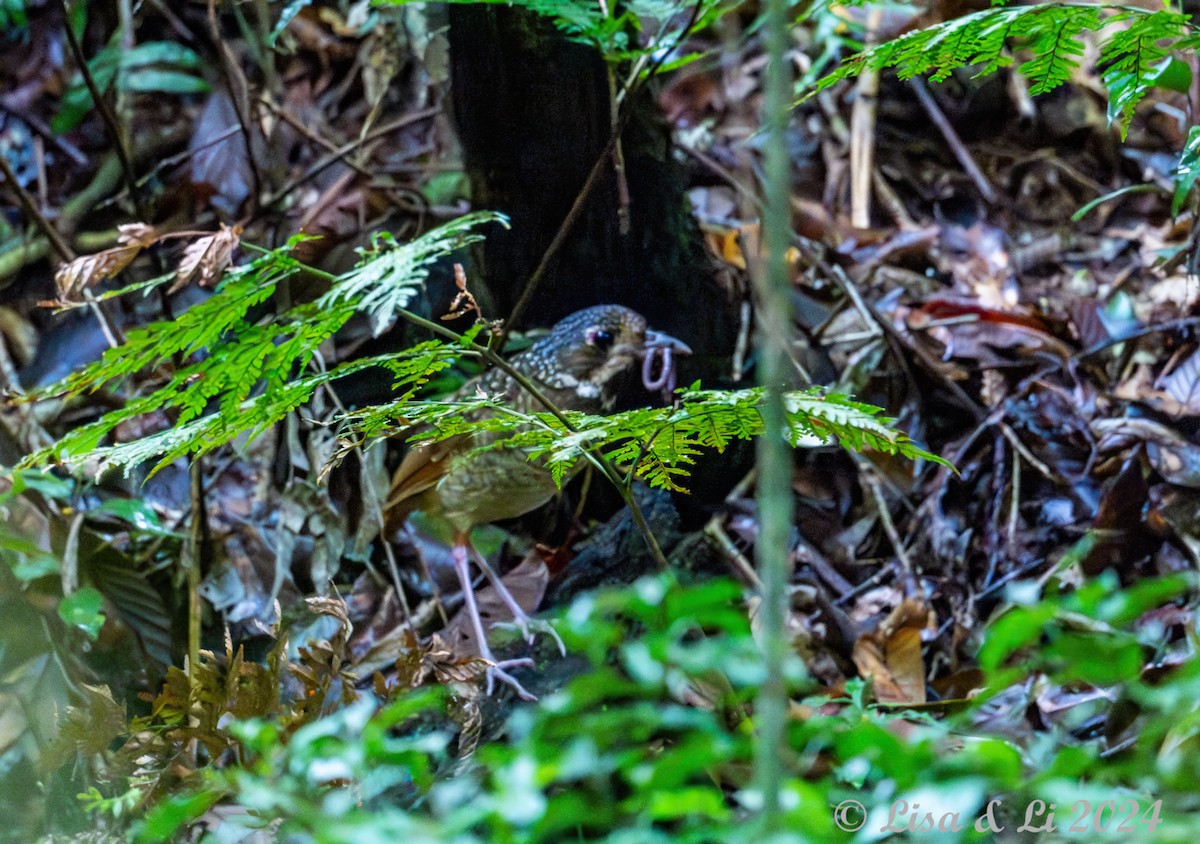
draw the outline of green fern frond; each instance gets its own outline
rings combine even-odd
[[[909,33],[856,54],[819,80],[799,103],[834,84],[867,71],[894,69],[901,80],[924,74],[934,81],[943,81],[958,69],[971,68],[977,78],[1013,64],[1013,50],[1024,51],[1031,56],[1016,69],[1031,81],[1030,92],[1035,95],[1047,93],[1070,79],[1085,52],[1081,36],[1086,32],[1100,32],[1102,78],[1110,94],[1109,117],[1125,134],[1135,107],[1153,83],[1154,67],[1172,52],[1189,48],[1198,38],[1188,16],[1163,10],[1153,11],[1128,7],[1111,7],[1116,13],[1106,15],[1104,7],[1068,4],[1041,4],[1017,7],[996,6]]]
[[[358,310],[366,310],[377,329],[391,322],[396,312],[424,283],[433,260],[476,238],[471,228],[487,222],[507,222],[500,214],[478,213],[465,216],[402,246],[393,242],[367,256],[362,265],[331,281],[331,289],[314,303],[302,304],[275,315],[255,316],[273,295],[278,284],[301,268],[286,248],[266,252],[248,264],[230,270],[214,295],[170,320],[129,331],[124,346],[106,351],[100,360],[32,395],[32,399],[52,397],[69,398],[103,389],[118,390],[136,375],[142,379],[124,405],[64,435],[58,443],[25,457],[24,465],[58,462],[75,468],[87,463],[98,471],[120,466],[127,470],[150,459],[157,459],[155,470],[186,454],[204,454],[243,436],[259,434],[309,400],[316,389],[369,366],[390,369],[398,391],[407,396],[462,354],[459,345],[430,342],[398,353],[344,364],[316,374],[305,374],[318,350]],[[118,427],[133,420],[172,428],[129,443],[104,445]]]
[[[1035,96],[1046,93],[1069,81],[1073,72],[1079,67],[1080,60],[1084,53],[1084,44],[1079,37],[1081,33],[1098,29],[1103,22],[1099,12],[1095,7],[1072,9],[1072,13],[1066,16],[1041,14],[1024,17],[1033,25],[1021,32],[1029,37],[1028,49],[1033,53],[1033,57],[1018,67],[1018,71],[1031,81],[1030,94]]]
[[[165,387],[64,435],[56,444],[25,457],[22,467],[56,463],[71,469],[87,468],[97,476],[118,467],[128,475],[135,466],[154,460],[150,476],[183,456],[207,454],[238,439],[251,439],[263,433],[309,401],[317,389],[363,370],[378,367],[388,369],[394,375],[393,389],[410,397],[431,375],[452,365],[462,353],[452,345],[431,341],[397,353],[360,359],[320,372],[287,380],[275,380],[271,388],[235,403],[223,397],[216,412],[179,414],[181,420],[164,430],[127,443],[102,445],[118,425],[168,407],[174,379]],[[196,407],[190,391],[180,399],[189,408]]]
[[[706,450],[722,451],[734,440],[749,440],[763,432],[763,422],[759,410],[764,390],[715,391],[692,388],[681,393],[679,407],[636,409],[603,416],[568,411],[565,416],[574,430],[567,430],[559,419],[548,413],[520,414],[485,396],[467,401],[399,403],[352,412],[346,422],[363,437],[381,436],[416,426],[411,442],[420,444],[462,435],[476,436],[477,450],[522,449],[529,459],[543,462],[560,484],[577,461],[599,454],[627,471],[629,478],[639,478],[653,486],[686,492],[680,481],[687,476],[687,468]],[[815,389],[787,394],[789,438],[793,445],[802,445],[806,437],[859,450],[868,449],[950,465],[943,459],[916,445],[873,405],[857,402],[842,394],[823,395]]]
[[[408,243],[399,245],[389,233],[376,234],[369,248],[358,250],[362,259],[358,267],[341,277],[317,303],[317,309],[334,308],[347,304],[369,315],[374,335],[379,336],[391,325],[400,309],[405,308],[422,287],[427,277],[429,266],[436,260],[483,237],[475,229],[487,223],[499,223],[507,228],[509,218],[496,212],[474,212],[443,225]]]
[[[1148,15],[1131,13],[1127,11],[1111,17],[1105,22],[1105,26],[1128,23],[1128,27],[1114,32],[1104,44],[1101,51],[1100,62],[1103,67],[1102,77],[1110,95],[1108,111],[1109,121],[1119,124],[1123,138],[1126,134],[1135,108],[1150,87],[1156,66],[1169,56],[1167,45],[1179,39],[1188,29],[1190,19],[1186,15],[1165,11],[1157,11]]]

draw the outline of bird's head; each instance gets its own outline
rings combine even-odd
[[[609,389],[622,374],[636,367],[641,367],[644,382],[649,389],[674,389],[674,355],[692,353],[687,345],[672,336],[649,329],[643,316],[627,307],[616,305],[598,305],[575,312],[563,319],[521,356],[532,375],[557,391],[573,392],[575,400],[571,404],[582,408],[593,404],[605,409],[610,408],[616,396]]]

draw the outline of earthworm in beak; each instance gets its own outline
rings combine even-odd
[[[674,354],[689,355],[693,352],[686,344],[668,334],[651,330],[647,330],[642,369],[642,382],[648,391],[660,390],[665,400],[669,402],[676,386],[676,372]],[[659,361],[657,377],[655,375],[655,361]]]

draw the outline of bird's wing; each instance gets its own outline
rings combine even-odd
[[[386,536],[392,536],[414,510],[421,509],[428,503],[422,499],[422,494],[433,489],[446,474],[454,454],[462,448],[466,440],[465,436],[453,437],[423,446],[410,448],[393,476],[387,501],[384,507],[384,531]]]

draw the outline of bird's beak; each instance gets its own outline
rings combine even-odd
[[[686,343],[666,333],[653,330],[647,330],[644,347],[648,351],[652,349],[669,349],[672,353],[682,355],[692,355],[692,350]]]

